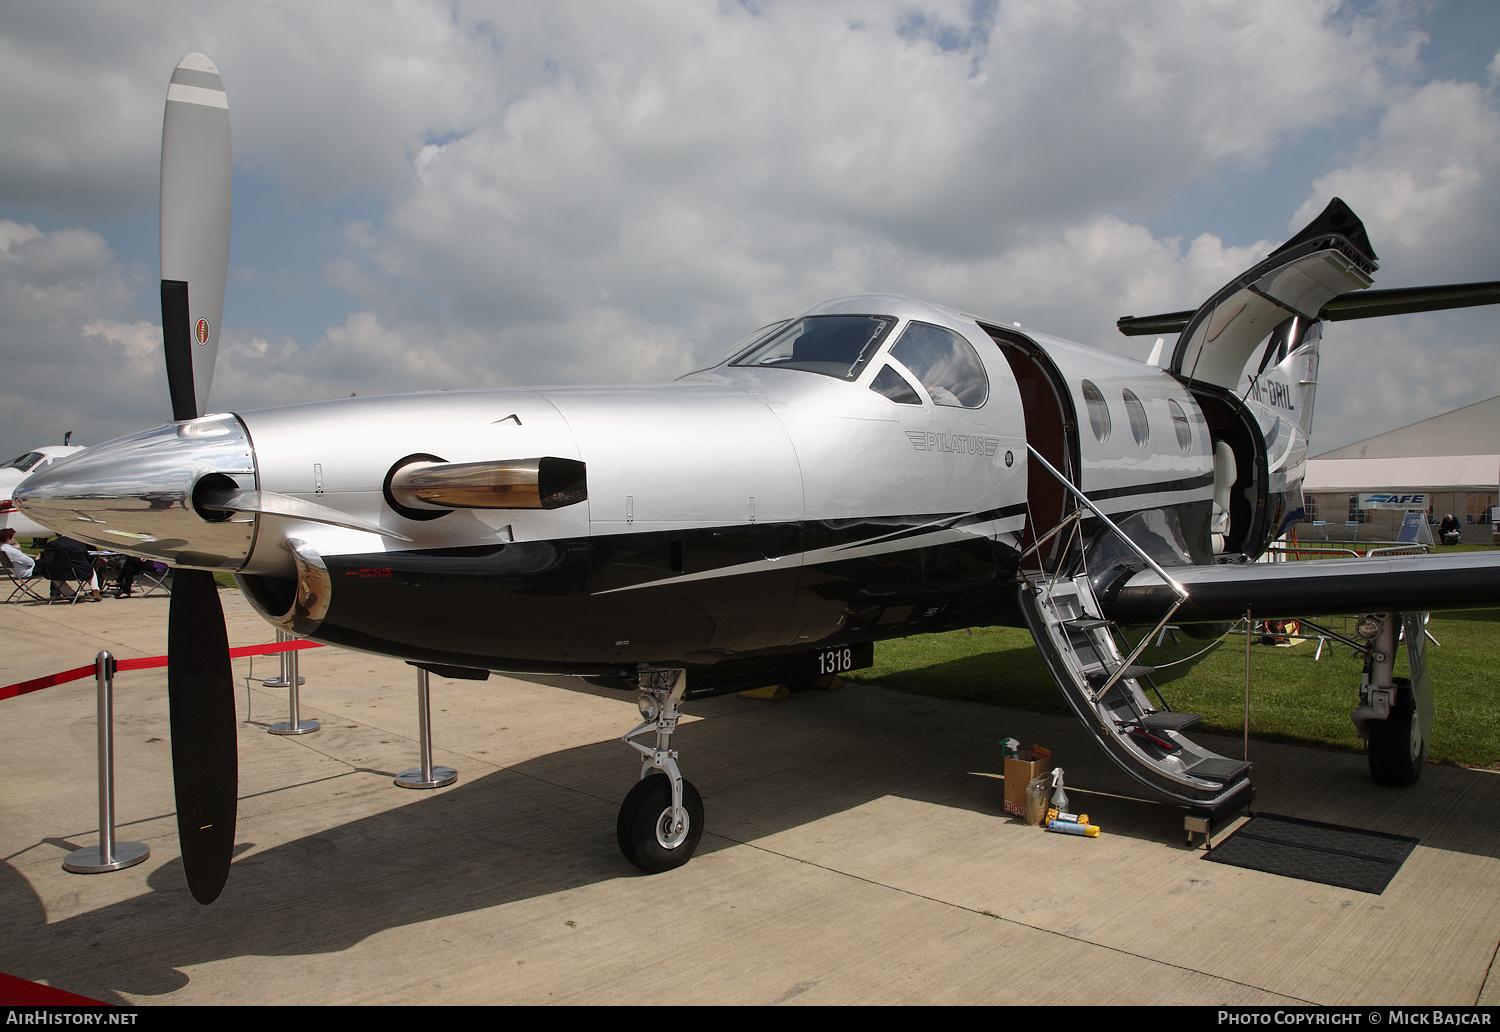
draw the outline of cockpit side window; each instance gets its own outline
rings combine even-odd
[[[977,408],[984,404],[988,394],[988,382],[981,362],[973,347],[960,335],[946,328],[926,323],[911,322],[891,350],[891,356],[902,363],[921,382],[938,406]]]
[[[883,365],[880,371],[874,378],[870,388],[897,404],[921,405],[921,399],[917,392],[898,371],[888,363]]]
[[[893,317],[866,315],[825,315],[806,317],[795,322],[749,353],[733,362],[734,366],[794,369],[818,373],[847,380],[855,379],[896,321]]]
[[[15,468],[24,471],[29,471],[43,458],[43,454],[39,452],[28,452],[9,461],[0,466],[0,468]]]

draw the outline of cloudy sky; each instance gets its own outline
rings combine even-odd
[[[902,292],[1143,358],[1152,342],[1116,333],[1117,316],[1191,308],[1341,195],[1362,217],[1383,264],[1376,287],[1500,278],[1500,4],[1479,0],[1338,3],[1333,0],[1068,0],[449,2],[414,0],[212,3],[2,2],[0,27],[0,451],[6,458],[39,443],[93,443],[164,421],[169,411],[161,359],[156,214],[162,105],[172,67],[195,49],[215,60],[230,96],[236,179],[229,293],[211,407],[229,409],[450,386],[669,379],[759,325],[840,293]],[[1500,308],[1329,326],[1313,444],[1315,453],[1500,393]]]

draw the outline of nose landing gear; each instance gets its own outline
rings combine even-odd
[[[658,873],[680,867],[689,860],[699,844],[703,828],[703,804],[697,789],[681,776],[677,763],[678,752],[669,746],[681,713],[679,706],[686,689],[686,671],[679,668],[641,668],[639,673],[641,724],[623,736],[623,740],[642,755],[641,777],[621,806],[617,822],[617,840],[626,859],[645,873]],[[632,740],[654,729],[657,734],[654,749]]]

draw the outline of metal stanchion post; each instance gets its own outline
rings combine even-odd
[[[296,677],[294,652],[282,652],[280,656],[280,674],[267,679],[262,682],[263,686],[274,688],[290,687],[295,677],[297,684],[305,683],[305,679]],[[293,636],[279,629],[276,631],[278,643],[293,640]]]
[[[428,789],[446,786],[456,781],[457,771],[453,768],[441,766],[434,767],[432,761],[430,713],[429,672],[419,667],[417,672],[420,767],[403,771],[393,780],[397,786],[415,789]]]
[[[135,865],[149,857],[149,847],[139,842],[114,842],[113,754],[112,749],[112,681],[116,665],[113,656],[107,651],[102,651],[96,656],[98,769],[98,794],[100,825],[100,839],[98,847],[86,847],[73,851],[63,862],[64,869],[74,873],[98,873],[116,870]]]
[[[298,676],[297,650],[288,650],[281,653],[283,661],[283,677],[288,688],[289,698],[289,720],[271,725],[268,729],[268,733],[279,735],[300,735],[320,730],[320,723],[315,720],[299,720],[299,685],[306,680]],[[293,635],[278,632],[287,641],[295,640]]]

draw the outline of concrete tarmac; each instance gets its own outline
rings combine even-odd
[[[259,685],[278,670],[276,659],[236,660],[241,795],[235,862],[221,898],[204,908],[185,887],[176,838],[164,669],[122,673],[116,681],[116,838],[150,845],[150,859],[127,870],[85,877],[61,869],[69,851],[98,843],[93,678],[0,702],[0,971],[115,1004],[1038,1004],[1500,1004],[1500,775],[1431,764],[1408,791],[1373,786],[1360,754],[1252,742],[1258,810],[1420,838],[1421,842],[1380,896],[1207,862],[1185,843],[1181,809],[1146,801],[1071,719],[925,698],[857,684],[775,703],[726,697],[694,702],[674,744],[706,804],[706,830],[697,857],[675,873],[641,876],[618,853],[613,825],[639,764],[618,737],[639,721],[633,694],[569,678],[432,680],[435,762],[460,771],[455,786],[424,792],[394,787],[392,776],[418,763],[414,671],[398,661],[325,647],[301,652],[302,716],[322,721],[320,732],[293,738],[264,733],[287,716],[287,693]],[[101,648],[124,658],[165,652],[167,599],[141,598],[75,605],[6,607],[0,686],[89,663]],[[1050,746],[1076,804],[1104,829],[1098,840],[1042,833],[1004,815],[1000,737]],[[235,591],[222,591],[232,646],[274,638]],[[1238,741],[1211,741],[1216,751],[1239,756]]]

